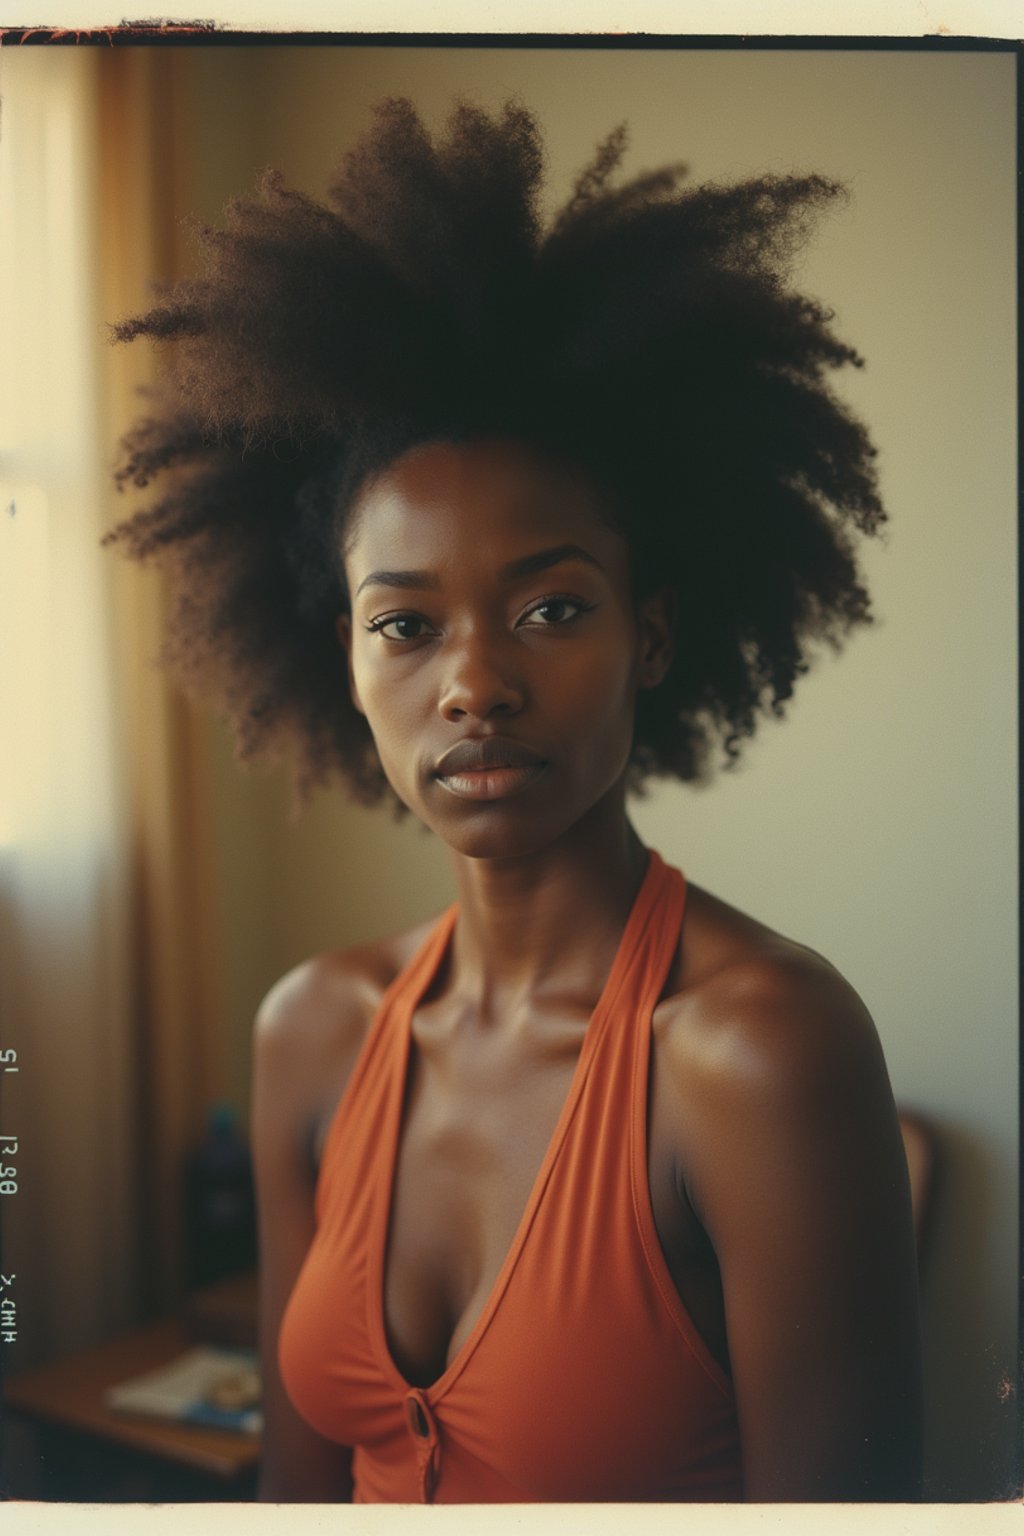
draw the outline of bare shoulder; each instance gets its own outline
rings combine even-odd
[[[867,1009],[852,986],[827,959],[697,889],[691,889],[679,960],[668,991],[654,1015],[655,1088],[660,1125],[676,1171],[677,1188],[711,1234],[722,1225],[722,1214],[750,1184],[757,1167],[779,1170],[843,1162],[853,1167],[871,1156],[900,1177],[901,1146],[895,1107],[879,1036]],[[800,1179],[787,1176],[794,1190]]]
[[[343,950],[321,952],[291,969],[271,987],[257,1011],[254,1029],[254,1097],[259,1100],[261,1086],[272,1084],[277,1116],[285,1116],[298,1136],[307,1139],[339,1099],[384,992],[420,947],[435,922],[435,918],[393,935]]]
[[[920,1385],[917,1275],[909,1184],[896,1111],[875,1025],[854,989],[827,960],[698,890],[692,890],[675,974],[654,1016],[654,1093],[680,1207],[694,1216],[709,1239],[717,1264],[743,1445],[746,1497],[753,1499],[905,1499],[917,1493],[920,1450]]]
[[[853,987],[828,960],[695,887],[690,890],[682,951],[669,991],[654,1017],[658,1049],[669,1078],[681,1084],[699,1078],[703,1087],[755,1097],[820,1092],[841,1081],[849,1090],[851,1069],[874,1075],[885,1070],[877,1032],[867,1009]]]
[[[357,1042],[365,1031],[384,992],[411,958],[430,931],[435,918],[401,932],[347,949],[321,952],[293,967],[269,989],[256,1014],[255,1031],[258,1048],[291,1050],[302,1043],[322,1047]]]

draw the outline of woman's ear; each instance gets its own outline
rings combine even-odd
[[[353,705],[358,712],[365,715],[354,677],[352,653],[352,623],[350,614],[343,612],[338,615],[336,622],[336,630],[339,640],[346,652],[348,685]]]
[[[665,586],[642,600],[638,608],[639,653],[638,662],[638,686],[642,689],[652,689],[659,685],[667,674],[674,655],[674,641],[677,605],[676,592]]]

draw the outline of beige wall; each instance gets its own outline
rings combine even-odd
[[[248,187],[258,166],[274,162],[298,185],[319,192],[339,152],[367,123],[369,106],[384,94],[408,93],[435,124],[458,91],[488,105],[518,92],[549,130],[551,198],[558,200],[597,139],[622,118],[631,123],[630,171],[684,157],[698,179],[813,168],[848,181],[854,201],[822,226],[801,278],[838,311],[839,329],[865,353],[870,367],[841,386],[875,433],[892,524],[888,543],[867,556],[880,624],[805,680],[785,725],[766,725],[742,770],[699,792],[664,786],[636,809],[640,832],[701,883],[831,957],[864,995],[883,1036],[897,1097],[937,1122],[942,1162],[925,1283],[931,1498],[997,1498],[1011,1477],[1015,1406],[1004,1385],[1015,1378],[1017,1096],[1016,997],[1014,67],[1009,56],[876,54],[309,49],[212,50],[195,55],[197,208],[212,217],[228,193]],[[450,899],[443,852],[418,828],[347,808],[340,794],[322,797],[300,825],[287,825],[281,783],[241,779],[217,731],[212,737],[221,803],[221,861],[236,1096],[245,1101],[251,1011],[273,976],[305,954],[413,921]]]

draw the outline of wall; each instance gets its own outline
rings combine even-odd
[[[273,48],[211,50],[195,56],[197,198],[208,215],[271,161],[302,188],[320,191],[341,149],[367,124],[370,105],[385,94],[409,93],[434,125],[460,90],[487,106],[519,92],[548,128],[551,202],[557,202],[598,138],[623,118],[632,126],[627,171],[685,157],[696,179],[736,177],[763,170],[817,169],[848,182],[854,199],[824,224],[802,266],[801,282],[836,308],[840,327],[870,362],[840,386],[874,432],[892,525],[889,540],[866,557],[879,620],[839,661],[827,655],[800,688],[785,725],[766,724],[741,769],[702,791],[662,786],[635,810],[638,829],[696,880],[830,957],[860,990],[878,1022],[898,1099],[936,1122],[942,1156],[924,1284],[929,1412],[927,1472],[930,1498],[985,1499],[1005,1493],[1013,1469],[1016,1275],[1017,1059],[1015,669],[1014,79],[1010,57],[935,54]],[[419,828],[349,809],[340,796],[322,796],[300,824],[287,825],[281,781],[243,782],[215,730],[222,817],[222,904],[233,925],[228,954],[236,1092],[244,1099],[251,1011],[271,978],[303,955],[414,921],[450,899],[444,854]]]

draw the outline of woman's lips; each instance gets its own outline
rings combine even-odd
[[[438,775],[438,782],[451,793],[461,798],[476,800],[494,800],[515,794],[535,781],[542,773],[546,765],[539,761],[528,765],[458,771],[451,773]]]
[[[451,793],[461,798],[477,800],[493,800],[515,794],[535,781],[546,767],[546,762],[532,749],[512,739],[497,737],[465,738],[448,750],[435,766],[434,777]]]

